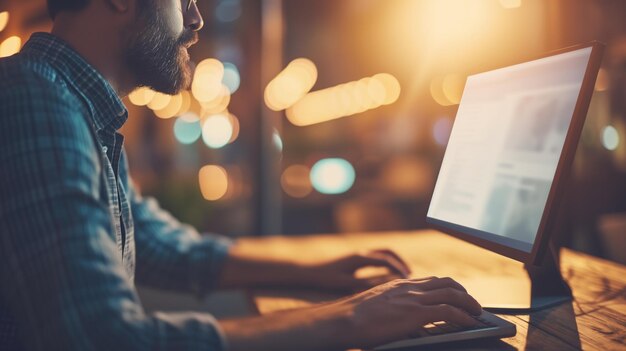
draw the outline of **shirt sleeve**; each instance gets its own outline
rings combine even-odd
[[[134,225],[137,258],[136,262],[136,281],[141,284],[162,289],[191,292],[199,296],[204,295],[216,286],[220,278],[220,274],[229,249],[232,244],[232,240],[216,234],[200,234],[192,227],[176,220],[171,214],[160,207],[155,199],[148,197],[142,197],[129,179],[127,185]],[[123,155],[123,169],[127,171],[126,159]]]
[[[121,256],[114,243],[108,208],[99,201],[100,166],[95,147],[78,100],[68,93],[66,89],[45,79],[38,78],[0,86],[0,314],[9,315],[16,325],[20,343],[30,350],[220,350],[225,347],[217,322],[210,315],[196,313],[147,315],[143,310],[134,288],[123,268]]]

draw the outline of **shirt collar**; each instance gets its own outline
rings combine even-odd
[[[116,131],[124,124],[128,116],[127,110],[115,91],[105,78],[79,54],[60,38],[48,33],[34,33],[22,49],[22,53],[33,54],[42,57],[48,62],[66,78],[68,84],[74,87],[78,93],[82,94],[87,101],[92,114],[93,121],[97,130],[112,128]]]

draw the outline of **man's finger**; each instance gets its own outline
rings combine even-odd
[[[411,281],[415,281],[417,289],[424,291],[429,290],[441,289],[450,287],[459,290],[463,292],[467,292],[467,290],[460,284],[451,278],[447,277],[442,278],[435,278],[428,280],[424,281],[423,279],[411,279]]]
[[[431,290],[426,292],[419,293],[419,301],[424,305],[440,305],[445,304],[454,306],[463,310],[473,315],[479,315],[482,313],[482,309],[479,303],[472,297],[466,293],[456,289],[447,287],[449,288]]]
[[[371,288],[385,283],[394,280],[402,278],[397,274],[382,274],[384,275],[379,275],[371,277],[365,278],[355,278],[355,289],[363,290]]]
[[[366,254],[364,255],[355,255],[353,261],[352,269],[357,269],[362,268],[368,266],[374,266],[385,267],[389,269],[392,273],[398,274],[404,277],[406,273],[405,272],[401,264],[387,256],[382,255],[370,254]]]
[[[433,306],[425,306],[425,311],[429,317],[429,322],[445,321],[446,322],[466,327],[470,327],[475,326],[479,324],[479,322],[461,309],[454,306],[445,304]]]
[[[407,277],[411,274],[411,270],[409,266],[397,253],[392,250],[388,249],[377,249],[372,251],[372,253],[376,254],[377,253],[389,256],[396,260],[399,264],[403,267]]]

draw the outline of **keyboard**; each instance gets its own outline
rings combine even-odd
[[[461,326],[441,321],[428,324],[418,329],[407,339],[390,343],[376,347],[374,350],[388,350],[405,347],[435,344],[439,343],[466,340],[485,338],[500,338],[513,336],[517,333],[515,325],[487,311],[484,311],[480,316],[473,316],[479,324],[471,327]]]
[[[477,325],[469,327],[457,325],[450,323],[442,321],[430,323],[417,330],[411,337],[413,338],[426,336],[431,335],[437,335],[456,332],[471,330],[488,328],[493,327],[497,327],[496,323],[491,322],[487,319],[480,316],[472,316],[477,321]]]

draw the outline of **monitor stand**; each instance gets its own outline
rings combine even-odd
[[[507,314],[523,314],[554,306],[572,299],[571,289],[561,276],[558,252],[551,243],[540,266],[526,265],[520,265],[507,270],[510,274],[494,276],[486,276],[476,277],[461,281],[471,295],[477,299],[484,309],[493,312]]]

